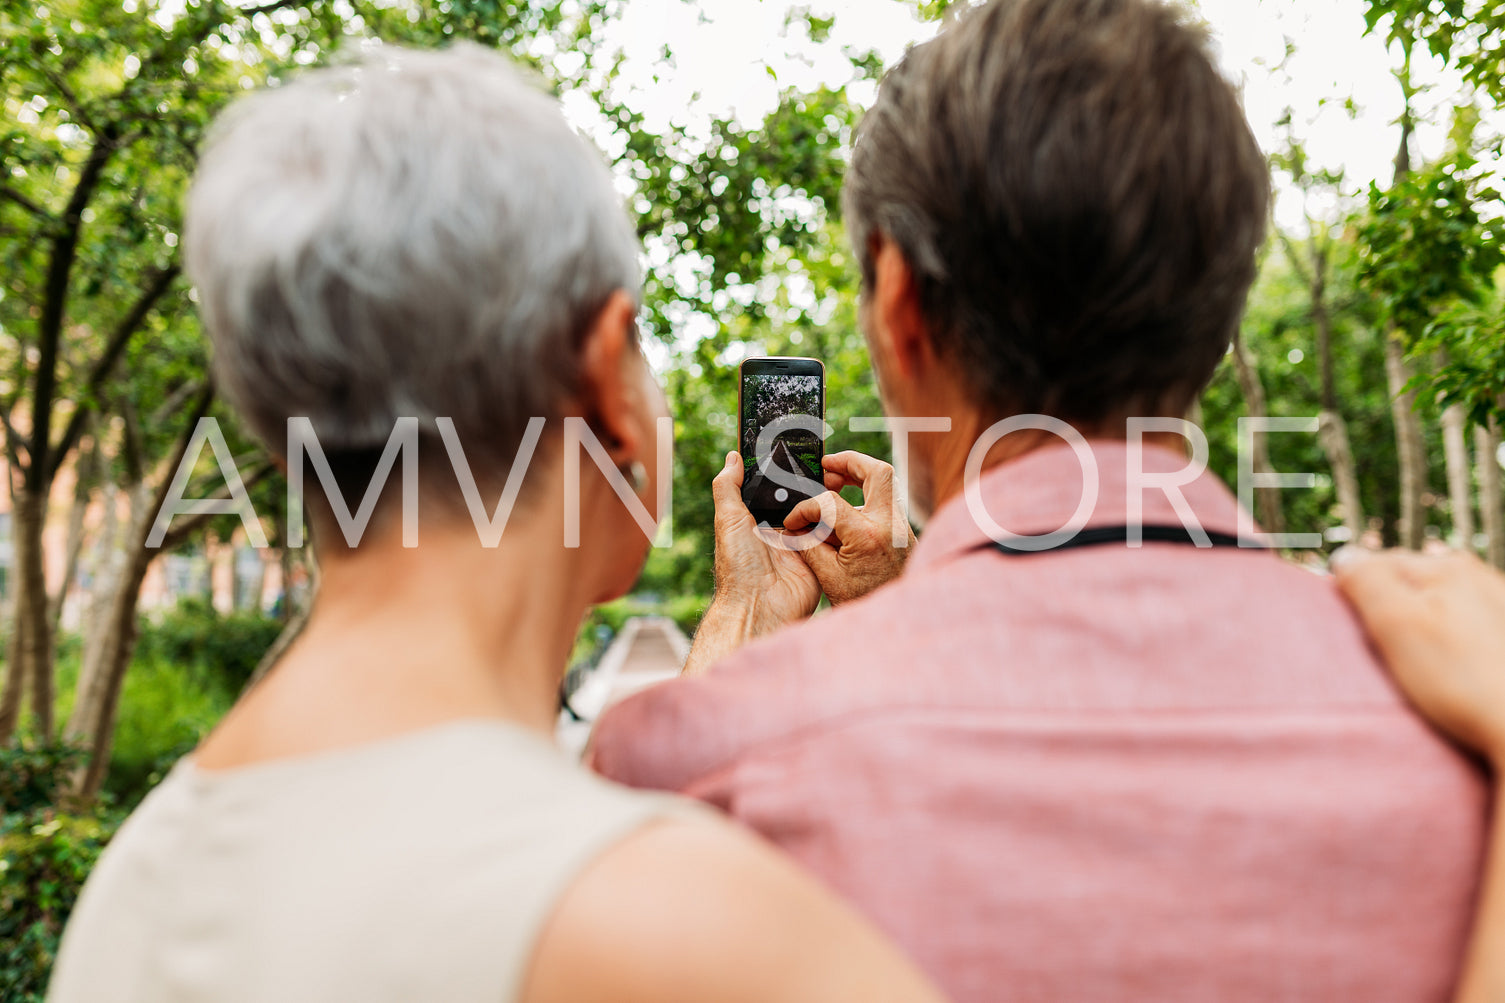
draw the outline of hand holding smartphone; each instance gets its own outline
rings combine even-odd
[[[823,492],[824,366],[816,359],[789,357],[761,357],[744,360],[740,368],[739,395],[739,449],[744,465],[742,498],[756,521],[779,528],[797,503]]]

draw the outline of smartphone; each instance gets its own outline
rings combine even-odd
[[[746,359],[740,366],[739,395],[739,451],[744,462],[743,499],[756,521],[779,528],[793,508],[802,501],[824,491],[822,464],[824,449],[824,366],[818,359],[788,357],[759,357]]]

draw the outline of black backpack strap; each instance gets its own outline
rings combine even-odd
[[[1127,544],[1129,537],[1129,526],[1118,525],[1087,528],[1057,544],[1039,549],[1029,549],[994,540],[986,541],[980,548],[990,547],[1010,556],[1026,556],[1082,547],[1121,543]],[[1171,543],[1196,546],[1200,543],[1185,525],[1144,525],[1142,529],[1142,541],[1146,543]],[[1239,536],[1204,529],[1205,536],[1211,547],[1254,549],[1267,549],[1264,544],[1248,539],[1241,541]]]

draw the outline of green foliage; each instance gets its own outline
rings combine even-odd
[[[587,618],[581,635],[595,637],[597,625],[604,625],[612,636],[618,633],[629,619],[638,616],[668,616],[688,636],[692,636],[711,598],[705,595],[679,595],[658,599],[635,594],[595,607]]]
[[[82,751],[62,745],[20,745],[0,751],[0,999],[17,1003],[41,1003],[63,928],[83,883],[117,824],[117,819],[97,814],[80,816],[58,813],[55,808],[72,770],[82,762]]]
[[[232,706],[238,691],[227,686],[222,678],[207,666],[175,664],[154,658],[137,658],[133,662],[123,685],[120,714],[105,786],[113,802],[123,807],[133,807],[181,756],[192,750]]]
[[[1420,41],[1441,60],[1462,70],[1465,80],[1490,95],[1498,102],[1505,101],[1505,8],[1495,0],[1365,0],[1365,19],[1368,33],[1385,26],[1387,43],[1399,43],[1408,54],[1415,42]]]
[[[139,640],[122,688],[114,743],[103,791],[107,802],[125,810],[135,805],[180,757],[188,752],[213,728],[233,704],[253,668],[281,630],[280,622],[253,614],[219,614],[201,600],[186,600],[157,621],[142,618]],[[81,657],[76,638],[66,635],[60,648],[58,671],[58,715],[65,720],[71,710]]]
[[[1463,405],[1473,423],[1485,424],[1505,418],[1505,298],[1497,295],[1484,303],[1458,302],[1440,314],[1435,322],[1428,327],[1419,343],[1423,351],[1446,351],[1450,363],[1427,377],[1427,381],[1445,402]]]
[[[1335,349],[1333,357],[1335,390],[1348,430],[1364,512],[1383,526],[1386,538],[1392,542],[1400,504],[1395,488],[1400,477],[1384,363],[1384,318],[1360,281],[1359,250],[1351,236],[1337,238],[1328,246],[1332,269],[1327,290]],[[1251,295],[1241,334],[1260,374],[1270,415],[1293,417],[1316,416],[1322,405],[1318,351],[1308,289],[1284,258],[1269,255]],[[1334,510],[1337,500],[1327,460],[1315,435],[1286,433],[1266,436],[1273,468],[1279,472],[1315,472],[1318,484],[1313,488],[1278,492],[1289,532],[1321,532],[1342,522]],[[1202,399],[1203,426],[1209,440],[1211,470],[1232,486],[1237,482],[1236,421],[1248,412],[1230,358],[1220,367]],[[1436,404],[1426,393],[1419,400],[1430,484],[1445,484]]]
[[[254,612],[220,613],[203,598],[190,597],[182,600],[158,621],[144,623],[138,643],[138,657],[145,661],[158,661],[175,665],[198,668],[219,679],[230,692],[237,692],[245,685],[261,658],[284,628],[281,622]]]
[[[1371,183],[1368,198],[1368,213],[1359,230],[1361,279],[1375,297],[1386,318],[1413,342],[1422,335],[1443,311],[1458,302],[1477,303],[1489,290],[1493,273],[1502,261],[1498,218],[1482,217],[1480,205],[1499,202],[1499,192],[1479,184],[1471,172],[1476,165],[1470,156],[1460,155],[1410,174],[1385,191]]]
[[[0,815],[28,814],[43,810],[56,804],[67,787],[70,773],[84,761],[83,750],[63,744],[49,743],[17,743],[0,749]]]
[[[1430,367],[1416,380],[1418,387],[1465,407],[1475,421],[1483,422],[1501,414],[1501,361],[1505,359],[1505,333],[1499,301],[1495,297],[1494,275],[1505,261],[1499,193],[1485,183],[1474,157],[1464,152],[1402,178],[1386,192],[1371,184],[1368,211],[1359,228],[1361,277],[1385,318],[1393,322],[1403,337],[1409,353],[1420,360],[1444,359],[1447,365]]]
[[[7,816],[0,826],[0,999],[17,1003],[41,1003],[64,927],[86,878],[114,831],[114,821],[95,816],[32,814]]]

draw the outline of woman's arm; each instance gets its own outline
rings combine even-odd
[[[851,1000],[866,1003],[941,1003],[942,997],[898,950],[846,905],[761,840],[717,819],[668,822],[647,827],[604,854],[577,879],[558,904],[539,941],[522,1003],[568,1003],[585,1000],[620,1003],[825,1003]]]
[[[1335,556],[1334,569],[1339,584],[1358,611],[1374,643],[1414,706],[1442,732],[1488,759],[1497,781],[1505,769],[1505,577],[1471,555],[1424,556],[1409,552],[1374,554],[1349,550]],[[1505,801],[1497,787],[1490,845],[1478,913],[1455,1003],[1505,1003]]]

